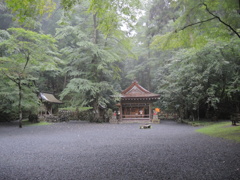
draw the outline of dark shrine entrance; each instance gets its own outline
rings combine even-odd
[[[137,103],[135,104],[129,103],[126,103],[122,104],[122,111],[123,117],[121,118],[129,119],[133,118],[137,119],[142,118],[148,118],[150,117],[149,112],[149,104],[144,103],[142,104]]]
[[[152,103],[157,100],[158,100],[160,95],[159,94],[155,94],[150,92],[141,86],[139,85],[137,81],[134,81],[128,88],[123,91],[122,92],[120,96],[120,104],[118,104],[119,108],[120,115],[119,116],[119,120],[122,121],[129,120],[127,121],[142,120],[147,120],[150,122],[152,119]]]

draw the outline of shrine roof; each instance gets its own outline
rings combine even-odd
[[[123,91],[121,93],[121,98],[159,98],[160,95],[158,94],[152,93],[144,88],[140,85],[139,85],[137,81],[134,81],[130,86]]]
[[[46,102],[48,102],[52,103],[61,104],[62,102],[60,100],[56,99],[54,95],[53,94],[45,93],[40,93],[40,99]]]

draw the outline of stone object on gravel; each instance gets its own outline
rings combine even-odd
[[[149,124],[144,124],[146,125],[142,125],[141,124],[140,129],[150,129],[151,127],[151,125]]]

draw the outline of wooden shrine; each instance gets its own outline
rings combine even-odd
[[[50,115],[53,114],[53,107],[52,109],[53,104],[62,104],[62,102],[60,100],[56,99],[54,95],[53,94],[45,93],[40,93],[39,96],[39,98],[42,103],[43,107],[39,108],[41,109],[40,112],[41,110],[41,115],[43,115],[43,113],[46,114]]]
[[[120,122],[129,121],[147,121],[151,122],[152,118],[153,118],[152,107],[153,102],[157,101],[161,95],[152,93],[147,90],[140,85],[139,85],[137,81],[134,81],[130,86],[120,93],[120,103],[118,104],[119,108],[119,120]]]

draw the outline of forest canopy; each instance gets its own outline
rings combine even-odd
[[[230,118],[231,114],[239,112],[240,104],[240,23],[240,6],[239,1],[233,0],[226,1],[218,0],[151,0],[145,1],[137,0],[23,0],[0,0],[0,7],[0,107],[0,115],[4,120],[21,119],[25,114],[37,113],[39,106],[37,95],[40,92],[51,92],[61,99],[66,107],[91,107],[93,112],[92,121],[107,121],[100,118],[99,109],[105,108],[114,110],[116,102],[111,96],[120,92],[136,80],[144,87],[150,91],[161,95],[159,101],[154,105],[166,112],[178,113],[179,118],[206,119],[216,118],[223,119]]]

